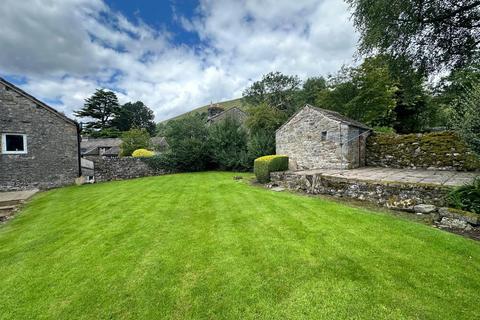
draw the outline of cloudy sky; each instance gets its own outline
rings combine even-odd
[[[156,120],[166,119],[207,103],[240,97],[243,90],[267,72],[274,71],[297,75],[303,78],[335,72],[342,64],[352,64],[357,37],[349,20],[350,15],[344,2],[340,0],[213,0],[31,0],[3,0],[0,9],[1,30],[0,35],[0,75],[68,115],[83,105],[83,100],[94,92],[96,88],[106,88],[116,92],[121,102],[141,100],[156,112]]]

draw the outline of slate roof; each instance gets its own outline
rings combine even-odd
[[[99,155],[99,148],[109,148],[101,156],[117,156],[120,154],[121,150],[120,146],[122,142],[121,138],[85,138],[87,139],[82,139],[81,144],[82,155]],[[152,137],[150,141],[152,145],[164,147],[169,147],[165,137]]]
[[[337,112],[308,105],[310,107],[325,114],[326,116],[343,123],[356,127],[368,130],[371,130],[371,128],[360,122],[347,117]]]
[[[5,86],[14,91],[33,102],[39,106],[54,114],[67,122],[72,124],[78,127],[78,123],[74,120],[67,117],[67,116],[51,107],[50,106],[34,97],[21,89],[8,81],[0,77],[0,83],[4,84]]]
[[[120,138],[83,138],[81,142],[81,146],[82,154],[85,155],[98,155],[98,148],[106,148],[119,147],[122,141]]]
[[[284,127],[287,124],[300,112],[305,108],[308,107],[323,114],[325,116],[329,118],[351,126],[360,128],[366,130],[371,130],[371,128],[360,122],[347,117],[337,112],[325,109],[320,108],[307,104],[304,107],[299,110],[288,119],[283,125],[279,127],[276,131],[278,131]]]
[[[103,153],[102,156],[119,156],[121,151],[121,150],[120,146],[114,146],[110,148]]]

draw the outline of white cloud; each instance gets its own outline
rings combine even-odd
[[[246,86],[269,71],[279,71],[304,77],[335,72],[342,64],[351,62],[357,37],[350,23],[346,5],[337,0],[272,1],[205,0],[200,3],[197,16],[191,19],[176,15],[175,19],[188,31],[198,33],[202,43],[195,47],[175,44],[167,30],[156,30],[140,21],[133,23],[117,12],[113,12],[100,0],[34,0],[28,1],[4,0],[0,9],[2,28],[0,35],[0,74],[26,77],[25,89],[42,99],[61,101],[54,106],[70,115],[98,87],[108,87],[117,92],[121,101],[142,100],[155,111],[157,120],[165,119],[208,102],[238,97]]]

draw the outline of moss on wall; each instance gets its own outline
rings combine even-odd
[[[480,158],[474,154],[461,139],[452,132],[445,131],[425,134],[410,134],[406,135],[386,134],[375,134],[370,136],[367,141],[367,165],[400,168],[432,168],[456,170],[478,170],[480,167]]]

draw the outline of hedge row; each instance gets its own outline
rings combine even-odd
[[[289,157],[282,155],[268,155],[270,156],[265,156],[258,158],[254,162],[254,172],[256,176],[258,182],[265,183],[270,181],[270,172],[281,171],[288,170],[288,165]]]

